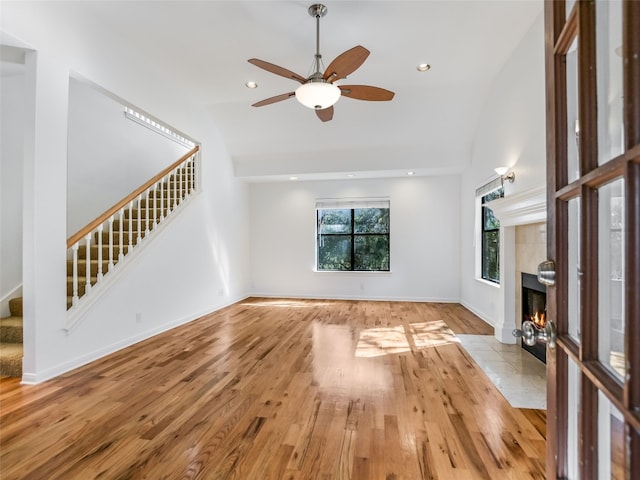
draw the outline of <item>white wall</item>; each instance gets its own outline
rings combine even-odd
[[[475,269],[475,242],[476,228],[475,189],[494,176],[493,168],[500,166],[509,166],[516,175],[515,183],[505,183],[505,197],[546,183],[544,45],[542,14],[532,26],[496,78],[482,114],[474,140],[470,167],[461,178],[461,302],[468,308],[493,325],[500,324],[504,317],[503,289],[477,279]]]
[[[22,205],[23,183],[24,105],[24,78],[21,71],[9,76],[4,76],[5,70],[3,62],[3,74],[0,80],[0,108],[1,112],[0,129],[0,183],[0,299],[8,301],[2,303],[1,316],[9,315],[8,306],[9,297],[21,295],[19,288],[22,283]],[[15,70],[15,65],[11,65],[10,69]]]
[[[311,182],[262,183],[251,184],[251,290],[255,295],[330,298],[372,299],[451,302],[459,300],[459,176],[443,176],[439,177],[417,177],[380,180],[354,180]],[[315,272],[315,201],[322,198],[360,198],[387,197],[390,201],[390,247],[391,273],[376,272]]]
[[[131,343],[244,297],[248,289],[248,192],[245,186],[234,179],[230,159],[215,126],[203,106],[193,102],[189,93],[172,83],[166,72],[156,71],[129,45],[123,45],[99,24],[91,25],[74,20],[73,9],[46,2],[11,2],[3,5],[2,43],[34,49],[25,60],[26,114],[24,221],[24,248],[25,348],[23,382],[40,382]],[[99,303],[70,331],[66,333],[66,224],[68,105],[69,78],[72,72],[96,84],[200,141],[202,146],[202,190],[180,217],[176,217],[126,268],[123,281],[109,289]],[[142,321],[135,322],[138,312]]]
[[[114,204],[178,159],[190,149],[176,142],[126,118],[124,114],[124,106],[119,102],[100,92],[90,84],[71,78],[69,86],[69,114],[67,180],[68,193],[67,204],[67,236],[72,235]]]

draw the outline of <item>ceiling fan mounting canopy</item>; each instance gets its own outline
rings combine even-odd
[[[316,19],[316,52],[314,56],[314,71],[309,77],[305,78],[291,71],[277,65],[253,58],[247,61],[269,72],[297,81],[301,84],[295,91],[269,98],[256,103],[251,106],[257,107],[272,104],[295,96],[301,104],[315,110],[319,119],[324,122],[331,120],[333,116],[333,105],[339,100],[340,96],[345,96],[355,99],[373,101],[390,101],[395,94],[391,91],[376,87],[364,85],[352,85],[346,86],[333,84],[338,80],[345,78],[356,70],[364,63],[370,52],[365,48],[359,45],[344,52],[333,60],[322,74],[320,70],[321,60],[320,47],[320,19],[326,15],[328,8],[322,4],[313,4],[308,9],[308,14]]]
[[[326,14],[328,10],[326,6],[322,4],[314,4],[309,7],[308,11],[310,16],[315,17],[324,17]]]

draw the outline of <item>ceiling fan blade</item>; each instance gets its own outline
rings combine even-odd
[[[337,80],[344,78],[352,73],[362,65],[370,53],[370,51],[359,45],[342,53],[331,62],[325,71],[323,78],[332,83]]]
[[[338,86],[341,91],[342,96],[360,100],[373,101],[390,101],[394,96],[394,92],[382,88],[364,85],[340,85]]]
[[[316,114],[321,121],[326,122],[332,120],[334,113],[334,107],[332,106],[327,108],[319,110],[316,110]]]
[[[254,107],[259,107],[275,103],[281,101],[285,100],[294,96],[295,96],[295,92],[291,92],[279,95],[265,99],[252,105]]]
[[[248,60],[248,62],[258,67],[280,76],[298,81],[300,83],[305,83],[307,79],[289,70],[274,64],[264,61],[257,59],[253,58]]]

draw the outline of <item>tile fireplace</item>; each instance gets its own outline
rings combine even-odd
[[[528,320],[532,322],[537,329],[544,330],[546,326],[546,287],[538,282],[536,275],[522,272],[521,277],[522,282],[521,297],[522,312],[519,329],[521,327],[522,322]],[[527,345],[522,338],[521,343],[522,347],[543,362],[546,363],[546,343],[537,343],[532,346]]]

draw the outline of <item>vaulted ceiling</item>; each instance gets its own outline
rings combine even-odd
[[[457,1],[324,1],[329,11],[320,24],[320,49],[325,67],[339,54],[358,44],[372,52],[363,65],[341,83],[380,86],[396,93],[391,102],[367,102],[342,97],[335,106],[335,116],[331,122],[322,123],[311,110],[298,103],[295,98],[255,109],[251,104],[268,97],[294,91],[298,83],[257,68],[246,61],[253,57],[279,65],[306,77],[310,74],[316,46],[315,19],[307,14],[311,1],[117,1],[70,2],[67,6],[78,19],[101,24],[130,45],[133,51],[184,86],[211,114],[219,128],[234,162],[236,174],[250,180],[287,178],[293,174],[302,178],[343,178],[348,174],[365,177],[405,175],[408,170],[423,174],[456,173],[468,166],[474,132],[493,80],[542,10],[541,0]],[[415,68],[420,63],[429,63],[432,69],[422,74]],[[255,81],[259,88],[249,90],[244,82]]]

